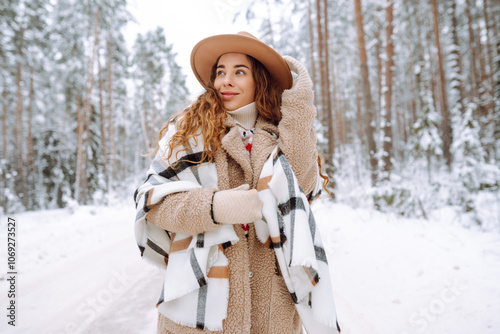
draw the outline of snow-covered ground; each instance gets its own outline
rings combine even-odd
[[[330,260],[334,292],[337,303],[338,315],[344,334],[413,334],[418,333],[447,334],[500,334],[500,233],[486,233],[462,227],[454,210],[450,209],[434,212],[428,221],[405,219],[373,211],[359,209],[355,210],[343,205],[322,202],[315,205],[314,209],[322,230],[322,235]]]
[[[156,312],[155,305],[161,288],[162,274],[159,270],[141,260],[133,235],[134,208],[132,203],[108,207],[85,206],[59,210],[31,212],[14,216],[17,221],[18,260],[17,313],[16,329],[7,325],[6,310],[7,291],[6,270],[2,270],[0,285],[1,306],[2,312],[0,327],[0,333],[54,334],[87,333],[155,333],[156,321]],[[0,259],[6,259],[6,216],[1,222]],[[2,267],[6,269],[6,260],[2,260]]]
[[[428,220],[412,220],[363,209],[353,209],[344,205],[318,200],[314,208],[329,258],[339,321],[344,334],[413,334],[418,333],[449,334],[500,334],[500,234],[493,232],[487,233],[464,227],[452,209],[434,212]],[[106,207],[86,206],[75,206],[69,209],[32,212],[16,215],[17,223],[18,256],[17,317],[15,328],[7,325],[7,217],[0,217],[0,268],[0,296],[2,313],[0,317],[0,333],[60,334],[65,333],[155,333],[156,319],[155,305],[162,282],[162,275],[159,270],[141,260],[133,236],[134,209],[131,202]]]

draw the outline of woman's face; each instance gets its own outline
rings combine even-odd
[[[245,54],[239,53],[226,53],[220,57],[217,65],[214,86],[219,93],[223,101],[224,105],[228,111],[233,111],[250,103],[254,102],[255,96],[255,82],[253,76],[251,63],[249,59]]]

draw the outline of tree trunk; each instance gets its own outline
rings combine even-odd
[[[494,15],[495,11],[498,14],[500,10],[500,3],[496,0],[496,4],[492,4],[491,1],[485,0],[485,7],[487,2],[489,7],[491,4],[491,10],[491,29],[493,33],[493,40],[495,44],[491,51],[491,57],[493,60],[491,75],[491,79],[494,81],[492,86],[493,98],[491,102],[495,114],[490,118],[492,123],[493,135],[494,138],[499,138],[500,134],[500,117],[499,113],[500,109],[500,102],[498,96],[500,96],[500,42],[499,29],[496,20],[499,15]],[[492,150],[492,160],[498,160],[497,154],[499,141],[497,140],[492,142],[493,145]],[[488,9],[486,12],[490,12]]]
[[[15,191],[20,199],[22,204],[26,207],[27,203],[26,182],[24,164],[24,153],[23,146],[24,148],[23,119],[23,100],[21,88],[22,74],[22,61],[24,58],[24,38],[25,28],[21,26],[19,33],[19,46],[17,50],[17,54],[16,85],[16,113],[14,127],[14,144],[15,150],[13,155],[14,157],[14,167],[18,173],[15,183]]]
[[[465,0],[465,7],[467,19],[468,33],[468,37],[470,57],[470,81],[471,85],[470,96],[470,100],[475,103],[479,97],[479,90],[478,83],[480,79],[478,78],[480,77],[477,68],[477,50],[475,41],[475,37],[473,29],[470,0]]]
[[[377,22],[377,26],[374,33],[374,36],[376,40],[375,49],[377,63],[376,67],[377,71],[376,70],[377,80],[377,106],[376,110],[377,116],[376,118],[379,119],[379,115],[382,109],[382,100],[383,94],[382,90],[383,84],[383,71],[382,50],[383,42],[381,36],[382,25]]]
[[[361,0],[355,0],[355,12],[360,61],[360,67],[362,79],[363,95],[363,99],[365,112],[364,119],[364,126],[367,138],[371,171],[371,180],[372,186],[376,185],[378,176],[377,169],[376,146],[374,136],[374,120],[373,103],[371,95],[371,89],[369,80],[369,76],[365,43],[365,38],[362,13]]]
[[[108,132],[108,140],[111,146],[111,150],[110,155],[111,162],[110,164],[112,173],[116,173],[117,169],[116,163],[117,159],[116,144],[115,131],[116,125],[113,121],[113,44],[111,38],[112,37],[108,37],[108,44],[107,42],[108,50],[107,68],[108,80]],[[114,174],[113,174],[110,175],[111,179]]]
[[[492,22],[491,22],[493,34],[494,38],[493,39],[495,42],[496,46],[494,49],[493,58],[496,59],[496,64],[493,65],[493,69],[496,69],[494,74],[499,72],[500,68],[499,63],[500,61],[498,57],[500,57],[500,42],[499,29],[497,24],[496,19],[499,16],[492,15]],[[496,12],[500,11],[500,5],[497,0],[495,0],[496,2],[496,6],[493,6],[493,11],[497,11]],[[497,85],[500,84],[500,83],[497,79]]]
[[[141,117],[143,120],[143,126],[144,132],[143,130],[144,136],[144,140],[145,148],[147,152],[150,151],[149,133],[148,118],[147,108],[146,97],[143,97],[143,104],[142,102],[143,108],[143,112],[141,113]]]
[[[355,88],[356,90],[356,126],[357,124],[355,131],[361,145],[364,145],[363,124],[361,96],[360,92],[361,92],[360,86],[361,86],[359,81],[358,81]]]
[[[28,197],[26,193],[26,188],[24,162],[24,154],[23,149],[24,145],[23,134],[23,102],[21,90],[22,70],[22,65],[19,59],[17,63],[16,82],[16,117],[14,129],[14,136],[15,158],[14,165],[17,171],[17,174],[15,190],[18,195],[21,199],[21,201],[26,208],[26,200]],[[19,57],[22,57],[22,52],[20,49],[19,53]]]
[[[433,109],[437,112],[439,111],[437,104],[438,98],[437,91],[437,87],[434,73],[436,72],[434,67],[434,63],[430,60],[435,57],[431,49],[432,42],[431,38],[430,33],[426,33],[426,44],[427,56],[429,60],[427,63],[429,67],[428,70],[428,81],[424,82],[424,91],[431,91]]]
[[[76,97],[77,119],[77,154],[76,169],[75,192],[75,198],[78,203],[83,203],[82,189],[83,179],[86,175],[83,175],[84,161],[85,142],[84,138],[86,126],[86,118],[88,97],[90,93],[88,81],[92,74],[92,57],[86,60],[88,61],[86,72],[84,96],[81,99],[77,91]],[[89,16],[89,21],[87,35],[87,39],[90,40],[92,32],[92,21]]]
[[[418,107],[419,110],[422,110],[424,106],[424,84],[423,75],[425,60],[424,62],[425,44],[425,38],[423,38],[421,29],[422,25],[419,14],[420,13],[418,0],[413,0],[414,12],[415,23],[417,35],[416,41],[417,45],[416,49],[418,53],[418,68],[415,72],[415,79],[416,93],[417,95],[415,103]],[[419,117],[417,112],[413,113],[412,126],[412,130]]]
[[[159,124],[158,118],[158,114],[155,103],[154,98],[152,98],[150,102],[151,104],[152,115],[151,116],[152,121],[147,124],[150,124],[149,131],[149,141],[150,143],[154,143],[155,139],[155,135],[159,132],[156,125]]]
[[[27,156],[26,160],[27,168],[27,173],[28,177],[33,174],[34,170],[34,160],[33,137],[32,133],[33,111],[33,105],[34,93],[33,82],[34,70],[33,66],[30,66],[29,92],[28,117],[28,123],[27,146]],[[27,196],[29,201],[33,201],[33,196]],[[30,188],[33,186],[33,183],[28,181],[28,184]],[[31,208],[33,207],[33,203],[29,203],[29,207]]]
[[[124,177],[129,174],[127,172],[128,167],[127,162],[127,141],[125,140],[127,137],[127,127],[123,126],[118,134],[122,140],[117,142],[120,142],[122,145],[121,149],[120,168],[123,177]],[[126,109],[123,113],[127,113]]]
[[[406,113],[406,110],[411,110],[411,101],[407,101],[406,108],[400,105],[396,105],[394,113],[396,118],[398,122],[396,129],[399,129],[399,137],[394,142],[394,155],[400,157],[400,158],[404,157],[404,150],[401,144],[408,145],[408,125],[411,124],[410,118],[411,118],[410,114]],[[397,95],[398,90],[397,90],[393,97],[396,102],[398,100]]]
[[[100,126],[101,134],[101,146],[103,162],[103,170],[105,186],[104,187],[105,191],[107,191],[109,182],[107,169],[109,165],[108,164],[107,146],[106,137],[106,120],[104,108],[104,101],[103,92],[104,88],[102,76],[102,71],[100,59],[100,49],[101,48],[97,47],[97,62],[98,72],[99,94],[100,121],[101,128]],[[112,124],[109,124],[108,127],[112,127]]]
[[[320,100],[320,122],[324,125],[327,121],[326,98],[327,93],[326,88],[325,74],[323,72],[325,67],[324,62],[324,48],[323,41],[324,43],[321,15],[321,0],[316,0],[316,19],[318,42],[318,52],[319,66],[320,88],[321,93]],[[328,129],[327,124],[325,127]]]
[[[483,46],[481,40],[481,29],[479,23],[476,26],[477,31],[475,35],[480,37],[477,40],[477,52],[479,63],[479,71],[480,71],[478,84],[479,88],[479,106],[480,114],[483,118],[483,126],[486,125],[487,118],[490,113],[489,106],[489,100],[491,95],[488,82],[488,74],[486,69],[486,65],[485,52],[483,52]]]
[[[75,193],[75,197],[79,202],[81,199],[81,181],[82,175],[83,153],[83,137],[85,118],[86,120],[85,113],[85,108],[82,108],[80,96],[78,92],[76,92],[75,102],[76,104],[77,131],[77,163],[76,170]]]
[[[417,109],[418,91],[418,87],[415,86],[415,83],[412,84],[413,97],[412,97],[410,110],[411,112],[409,122],[410,127],[409,128],[409,134],[411,137],[413,126],[417,119]],[[414,66],[412,66],[413,70]]]
[[[314,89],[317,85],[316,78],[316,72],[314,56],[314,30],[312,16],[312,9],[311,0],[308,0],[308,15],[309,37],[310,50],[311,72],[311,78],[313,85]]]
[[[493,96],[494,86],[494,67],[495,69],[494,61],[494,55],[493,57],[494,52],[492,48],[491,35],[491,31],[492,25],[490,22],[488,6],[488,0],[483,0],[483,13],[485,24],[486,42],[485,40],[486,46],[486,55],[488,67],[489,68],[487,76],[488,83],[488,87],[491,93],[493,93],[489,95]],[[488,104],[488,109],[491,111],[493,108],[493,99],[489,99]]]
[[[2,120],[2,133],[3,133],[2,137],[3,159],[7,160],[7,94],[5,82],[4,82],[3,86],[2,97],[2,107],[3,111]]]
[[[440,82],[441,102],[442,109],[441,111],[443,119],[442,120],[442,126],[443,154],[446,160],[446,164],[450,170],[451,168],[452,159],[451,152],[452,132],[450,120],[450,115],[448,107],[448,103],[447,99],[445,77],[442,56],[439,34],[439,22],[438,24],[439,15],[436,0],[431,0],[432,5],[434,33],[438,56],[438,66]]]
[[[384,99],[385,97],[385,108],[384,115],[385,119],[383,131],[384,135],[383,146],[384,153],[383,158],[384,168],[383,166],[384,174],[384,178],[388,181],[392,168],[393,146],[392,119],[392,86],[394,62],[393,25],[393,4],[392,0],[387,0],[388,4],[386,8],[386,53],[385,82]]]
[[[325,59],[324,64],[324,68],[323,72],[325,77],[325,82],[326,86],[325,90],[326,94],[326,105],[328,128],[328,164],[332,165],[335,152],[335,137],[333,120],[332,105],[330,90],[330,79],[329,56],[328,17],[328,8],[327,1],[323,0],[324,32],[324,55]]]
[[[339,137],[340,146],[346,145],[345,124],[342,100],[341,95],[338,91],[337,79],[338,77],[337,68],[334,61],[332,66],[333,82],[333,93],[336,116],[335,119],[335,129],[337,133],[338,139]]]
[[[462,116],[465,112],[465,103],[464,99],[465,95],[465,91],[463,81],[462,59],[461,58],[460,45],[458,35],[458,29],[456,8],[456,4],[455,0],[451,2],[450,7],[450,11],[452,27],[452,36],[454,47],[451,52],[453,54],[453,58],[455,62],[452,66],[455,73],[454,77],[452,81],[452,89],[455,89],[457,94],[458,94],[455,102],[460,113]]]

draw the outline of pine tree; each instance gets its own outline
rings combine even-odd
[[[144,138],[144,148],[146,152],[151,152],[156,144],[156,140],[160,129],[169,117],[175,111],[180,112],[179,108],[185,104],[188,90],[185,84],[185,77],[181,72],[179,67],[175,62],[175,56],[171,45],[167,44],[163,29],[158,27],[155,31],[149,32],[144,36],[139,35],[135,41],[133,59],[136,66],[133,73],[136,88],[135,97],[135,107],[137,111],[142,130],[141,138]]]
[[[168,118],[181,111],[187,104],[187,98],[189,94],[186,84],[186,78],[182,71],[181,67],[175,62],[175,54],[172,54],[169,58],[168,62],[169,70],[169,83],[168,96],[166,104],[166,109],[165,118]]]
[[[479,132],[480,126],[473,116],[473,109],[469,107],[462,115],[455,120],[457,130],[457,134],[452,148],[455,159],[454,164],[453,195],[450,200],[450,204],[459,205],[467,212],[475,210],[474,197],[481,188],[482,184],[481,178],[484,173],[486,155],[481,144]]]

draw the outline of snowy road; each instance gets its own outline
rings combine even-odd
[[[319,202],[313,207],[331,267],[332,283],[336,301],[338,317],[344,334],[500,334],[500,328],[500,234],[486,233],[463,227],[452,211],[433,213],[429,221],[405,219],[362,209],[355,210],[344,205]],[[47,334],[93,333],[152,334],[156,332],[156,303],[163,279],[161,271],[141,260],[133,236],[133,204],[124,204],[105,207],[77,207],[72,209],[32,212],[18,215],[19,232],[17,323],[15,328],[7,325],[6,310],[1,316],[0,333]],[[0,259],[6,259],[6,219],[1,218],[0,227]],[[7,290],[6,271],[0,273],[0,308],[5,310]]]
[[[19,307],[19,333],[49,333],[53,334],[72,333],[141,333],[137,330],[144,327],[144,334],[155,325],[154,315],[156,311],[153,306],[158,294],[158,288],[161,277],[157,270],[137,259],[137,250],[132,239],[127,238],[88,253],[52,271],[43,273],[32,278],[27,278],[25,284],[21,275]],[[136,323],[132,326],[129,325],[134,318]]]
[[[37,222],[31,221],[29,216],[22,216],[18,224],[25,224],[19,234],[20,253],[19,258],[21,269],[18,277],[17,324],[15,328],[8,326],[4,320],[0,325],[0,333],[50,334],[91,333],[155,333],[156,323],[156,309],[154,305],[157,300],[163,277],[159,270],[140,259],[138,250],[133,237],[130,219],[132,212],[126,209],[125,214],[110,215],[109,219],[95,211],[91,215],[94,221],[80,224],[87,224],[92,231],[86,234],[78,230],[74,223],[63,219],[48,222],[48,229],[41,229],[37,236],[28,235]],[[111,237],[94,238],[95,233],[112,233],[113,229],[120,226],[127,221],[128,232],[117,232]],[[6,295],[4,285],[6,281],[2,280],[2,299]],[[105,218],[106,222],[99,222],[99,218]],[[38,247],[32,248],[34,240]],[[23,247],[30,240],[30,246]],[[67,255],[64,249],[70,250]],[[55,230],[48,232],[50,228]]]

